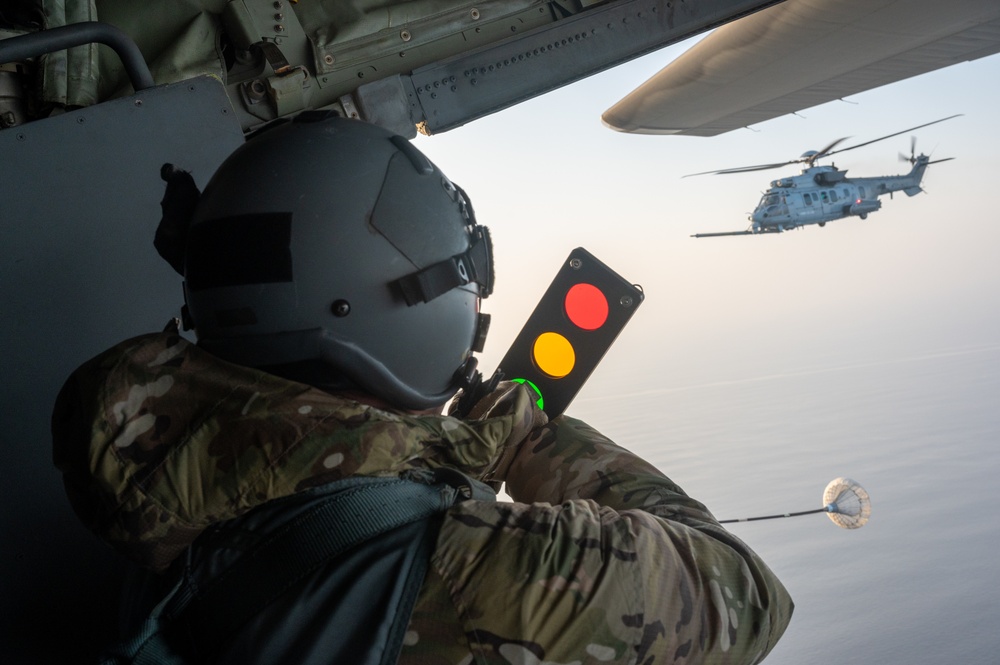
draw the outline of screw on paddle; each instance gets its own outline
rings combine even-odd
[[[823,507],[818,509],[791,513],[735,519],[721,520],[722,524],[728,523],[745,522],[790,517],[825,512],[833,522],[842,528],[849,529],[857,529],[867,523],[871,512],[871,504],[869,493],[855,481],[849,478],[839,477],[830,482],[825,489],[823,497]]]

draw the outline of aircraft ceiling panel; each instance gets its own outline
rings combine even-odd
[[[1000,51],[1000,3],[960,0],[946,4],[930,0],[786,0],[785,2],[716,30],[603,114],[602,120],[611,128],[630,133],[712,136],[930,71]]]

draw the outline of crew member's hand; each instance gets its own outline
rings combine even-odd
[[[537,406],[536,401],[530,391],[522,384],[510,381],[502,381],[495,390],[482,398],[473,406],[465,420],[486,420],[501,417],[507,417],[511,424],[511,429],[503,446],[498,447],[496,459],[481,480],[497,486],[505,480],[508,469],[520,446],[532,431],[544,426],[548,421],[546,414]]]

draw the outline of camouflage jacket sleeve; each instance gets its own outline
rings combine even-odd
[[[161,572],[209,526],[239,516],[268,501],[351,476],[393,476],[414,469],[448,466],[480,478],[495,469],[499,451],[522,439],[545,418],[530,407],[530,400],[523,390],[510,393],[490,415],[466,422],[445,416],[412,416],[402,412],[372,407],[256,370],[223,362],[169,331],[126,340],[85,363],[68,378],[56,401],[52,421],[54,463],[61,470],[69,499],[82,522],[125,556],[146,567]]]
[[[662,473],[579,421],[562,416],[534,433],[519,449],[506,474],[507,490],[516,503],[467,502],[452,509],[445,521],[401,663],[521,664],[650,663],[757,663],[770,651],[790,620],[792,601],[778,579],[746,545],[722,528],[703,505],[689,497]],[[453,612],[461,633],[456,633],[440,617]]]

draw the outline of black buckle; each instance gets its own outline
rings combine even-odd
[[[494,273],[492,262],[492,244],[488,228],[475,224],[471,229],[471,236],[470,246],[466,251],[396,280],[398,286],[408,306],[412,306],[422,302],[429,302],[454,288],[474,282],[480,286],[480,297],[484,298],[489,296],[493,291]]]

